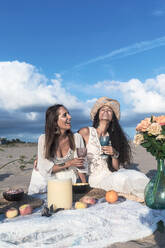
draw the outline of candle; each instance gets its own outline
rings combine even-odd
[[[48,180],[48,188],[47,193],[48,207],[50,207],[53,203],[53,209],[59,208],[70,209],[72,206],[72,179],[68,178],[70,179],[52,179]]]

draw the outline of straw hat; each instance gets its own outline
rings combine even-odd
[[[107,97],[102,97],[98,99],[95,103],[92,109],[91,110],[90,116],[91,116],[92,121],[93,121],[96,114],[99,109],[103,106],[108,106],[112,109],[116,116],[119,121],[120,117],[120,105],[118,101]]]

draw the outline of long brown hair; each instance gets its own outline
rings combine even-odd
[[[128,167],[128,166],[131,162],[132,157],[131,150],[129,143],[126,136],[119,123],[113,111],[112,121],[109,124],[107,131],[109,135],[111,142],[112,146],[116,149],[115,150],[119,152],[119,158],[118,158],[120,165],[121,163],[124,167]],[[93,127],[97,128],[99,125],[99,113],[100,109],[99,109],[96,114],[93,121]],[[107,159],[108,166],[111,171],[114,171],[114,169],[112,166],[112,160],[111,156],[108,156],[108,161]]]
[[[66,107],[60,104],[56,104],[54,105],[49,107],[46,112],[45,121],[45,158],[47,159],[54,158],[56,154],[59,143],[60,130],[57,123],[59,115],[59,109],[62,107],[66,109]],[[67,130],[66,135],[68,136],[69,140],[70,149],[75,150],[75,145],[74,138],[73,134],[71,130]]]

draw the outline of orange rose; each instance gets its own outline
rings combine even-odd
[[[162,116],[155,117],[155,121],[160,124],[160,123],[164,125],[165,125],[165,116],[162,115]]]
[[[151,125],[150,118],[146,118],[143,120],[137,125],[136,129],[137,130],[135,131],[146,132],[149,126]]]

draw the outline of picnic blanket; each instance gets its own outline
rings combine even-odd
[[[165,224],[165,210],[153,210],[137,202],[129,200],[119,201],[114,204],[107,203],[104,198],[99,199],[97,204],[85,209],[74,209],[61,211],[54,214],[50,217],[45,217],[41,216],[41,209],[39,209],[31,215],[23,216],[19,216],[13,219],[0,219],[0,247],[3,248],[17,247],[22,248],[36,247],[49,248],[67,248],[71,247],[82,248],[103,248],[117,242],[124,242],[135,239],[139,239],[150,235],[157,229],[157,224],[161,219]]]

